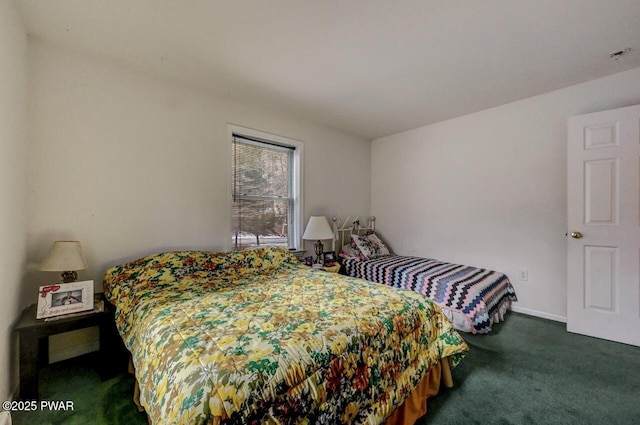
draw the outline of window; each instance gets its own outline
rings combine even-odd
[[[231,132],[232,149],[231,170],[231,245],[233,249],[262,245],[277,245],[295,249],[299,246],[301,223],[301,198],[300,194],[301,180],[300,170],[302,146],[300,142],[251,130],[234,127]]]

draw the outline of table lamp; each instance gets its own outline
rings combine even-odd
[[[87,269],[87,264],[83,255],[81,246],[79,241],[55,241],[49,250],[46,257],[40,266],[40,270],[45,271],[56,271],[60,272],[64,283],[73,282],[77,280],[77,271]]]
[[[334,239],[334,232],[325,216],[311,216],[306,227],[303,237],[304,240],[317,240],[314,246],[316,257],[316,263],[313,267],[321,267],[322,263],[323,245],[321,240]]]

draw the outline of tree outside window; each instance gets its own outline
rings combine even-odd
[[[294,247],[296,243],[292,240],[290,229],[294,214],[294,200],[292,188],[292,164],[294,148],[244,137],[234,134],[233,143],[232,173],[233,177],[232,234],[232,247],[237,248],[261,245],[277,245]]]

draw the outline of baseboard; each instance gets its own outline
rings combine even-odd
[[[521,307],[512,305],[511,310],[515,312],[537,317],[565,323],[567,322],[567,318],[565,316],[561,316],[540,311]]]
[[[0,410],[0,425],[12,425],[12,422],[10,413],[11,412],[2,410],[1,412]]]
[[[85,354],[100,350],[99,341],[93,341],[88,343],[79,345],[75,345],[68,349],[62,350],[57,350],[54,352],[50,352],[49,357],[49,363],[51,364],[60,361],[65,360],[79,356]]]

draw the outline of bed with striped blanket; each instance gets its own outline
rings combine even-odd
[[[473,333],[489,333],[493,324],[503,320],[504,315],[517,298],[514,289],[506,275],[499,272],[467,266],[447,263],[432,259],[407,256],[389,255],[364,260],[343,258],[342,261],[347,275],[360,278],[398,288],[413,290],[424,295],[439,305],[458,330]]]

